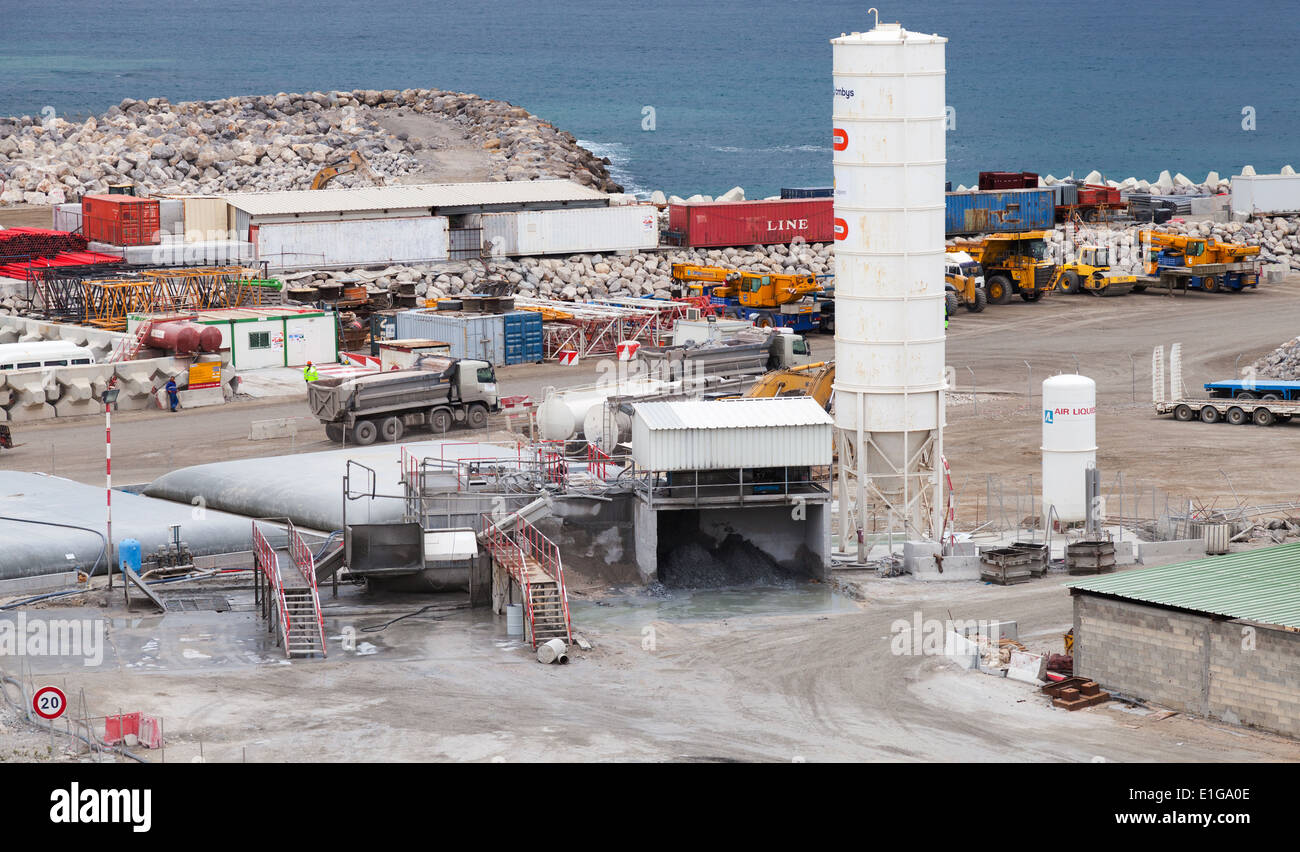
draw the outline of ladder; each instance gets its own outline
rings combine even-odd
[[[508,573],[521,589],[526,635],[533,648],[555,638],[563,639],[567,644],[572,642],[571,621],[562,567],[558,547],[535,527],[520,516],[515,519],[513,529],[508,529],[489,514],[481,516],[482,530],[480,537],[494,562]]]
[[[320,605],[313,558],[301,535],[288,519],[274,519],[276,527],[265,519],[252,521],[257,587],[254,599],[261,603],[261,612],[270,621],[269,628],[276,633],[277,645],[283,647],[288,658],[327,654],[322,611]],[[264,580],[265,592],[261,592]]]

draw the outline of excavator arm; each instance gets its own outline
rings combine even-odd
[[[369,165],[363,156],[357,151],[352,151],[346,160],[326,166],[316,173],[312,180],[310,189],[315,190],[323,189],[337,176],[355,171],[362,171],[375,185],[383,185],[383,180]]]

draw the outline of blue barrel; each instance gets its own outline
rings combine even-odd
[[[140,574],[142,563],[142,547],[138,540],[129,538],[121,541],[118,546],[118,550],[121,570],[124,575],[128,568],[136,574]]]

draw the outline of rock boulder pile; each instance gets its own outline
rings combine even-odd
[[[1300,380],[1300,338],[1295,338],[1279,347],[1272,352],[1256,361],[1251,367],[1256,376],[1293,381]]]
[[[519,296],[571,301],[610,296],[668,298],[672,263],[687,263],[725,266],[754,271],[829,274],[833,268],[832,247],[820,243],[800,246],[756,246],[745,249],[684,250],[626,255],[575,254],[566,258],[531,258],[492,260],[486,266],[479,260],[390,267],[383,269],[299,273],[283,276],[287,282],[300,286],[340,283],[354,285],[364,282],[373,293],[397,289],[404,284],[413,284],[417,298],[440,299],[471,293],[490,282],[508,282]]]
[[[108,184],[130,182],[148,193],[205,193],[309,188],[311,177],[324,165],[345,159],[353,150],[362,152],[374,171],[394,182],[419,170],[416,154],[440,143],[386,131],[376,119],[386,110],[401,115],[438,116],[453,122],[470,144],[488,153],[491,180],[527,180],[549,177],[567,178],[607,192],[622,192],[609,176],[607,162],[578,145],[576,137],[507,102],[483,99],[476,95],[427,89],[408,89],[249,96],[172,104],[166,99],[128,100],[82,123],[28,116],[0,118],[0,204],[54,204],[107,190]],[[364,184],[367,179],[354,173],[337,178],[336,186]]]

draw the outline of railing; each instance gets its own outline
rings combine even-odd
[[[587,461],[589,473],[603,480],[606,477],[607,467],[611,459],[609,454],[593,443],[588,443],[587,448]]]
[[[302,537],[291,522],[286,519],[286,526],[291,556],[295,565],[307,583],[311,591],[313,605],[317,620],[322,658],[327,656],[323,616],[319,602],[318,585],[315,572],[314,559],[310,551]]]
[[[274,590],[281,628],[281,639],[287,656],[289,656],[289,634],[292,626],[278,571],[278,562],[275,551],[258,527],[258,522],[253,520],[252,527],[255,558],[268,583],[268,590]]]
[[[521,519],[517,522],[525,543],[526,550],[539,564],[544,572],[554,578],[557,584],[564,618],[566,633],[566,641],[572,642],[569,607],[567,599],[567,591],[558,546],[533,525]]]
[[[535,648],[536,644],[535,620],[532,607],[531,588],[524,552],[518,543],[503,530],[492,515],[485,513],[480,516],[483,538],[492,558],[498,562],[504,564],[520,585],[524,601],[525,612],[529,621],[529,632]]]

